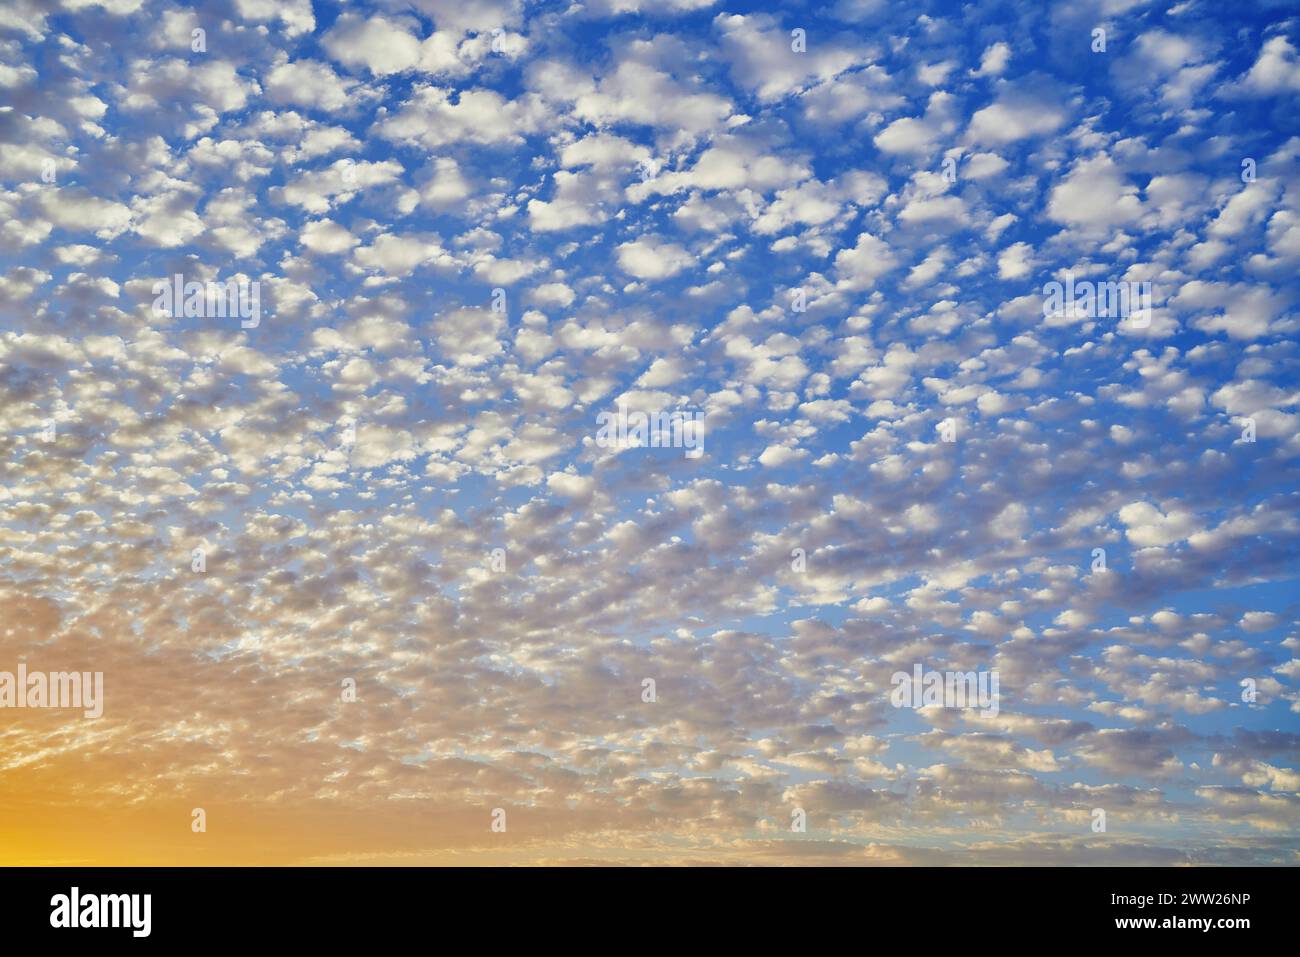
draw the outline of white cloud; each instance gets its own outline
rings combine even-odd
[[[323,219],[305,224],[300,233],[300,242],[306,247],[314,252],[325,254],[345,253],[361,242],[343,227],[329,219]]]
[[[640,279],[657,280],[673,276],[690,266],[694,260],[690,253],[679,244],[662,242],[654,239],[645,239],[620,244],[617,249],[618,265],[626,272]]]
[[[1048,217],[1057,222],[1093,228],[1106,228],[1133,222],[1142,215],[1143,209],[1136,186],[1128,182],[1110,157],[1104,153],[1077,161],[1064,179],[1051,190],[1047,211]]]

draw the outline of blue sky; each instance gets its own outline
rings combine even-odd
[[[339,818],[330,838],[304,838],[285,859],[881,863],[1295,863],[1300,816],[1296,316],[1300,247],[1300,23],[1286,5],[1130,2],[903,4],[858,0],[774,6],[687,0],[400,2],[19,0],[0,14],[0,376],[7,429],[0,598],[16,625],[0,638],[0,664],[104,670],[108,705],[97,721],[7,712],[11,811],[30,814],[38,860],[50,802],[112,821],[115,808],[208,800],[243,824],[322,805]],[[1000,712],[890,707],[890,675],[913,668],[1000,673]],[[706,453],[598,445],[597,414],[627,408],[703,416]],[[261,322],[155,313],[153,283],[174,276],[259,285]],[[1069,275],[1096,283],[1152,284],[1146,318],[1046,314],[1044,286]],[[146,829],[138,843],[150,860],[185,859]],[[508,842],[484,824],[495,806],[513,814]],[[791,809],[807,811],[808,831],[790,832]]]

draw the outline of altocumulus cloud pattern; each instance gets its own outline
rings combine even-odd
[[[339,4],[306,0],[7,0],[0,15],[0,851],[4,863],[386,863],[1295,864],[1300,847],[1296,276],[1300,263],[1300,22],[1290,5],[1128,0],[1035,3],[419,0]]]

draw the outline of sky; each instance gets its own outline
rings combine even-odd
[[[0,706],[0,864],[515,864],[1154,865],[1300,863],[1299,435],[1300,17],[1289,4],[1093,0],[1034,3],[418,0],[339,4],[309,0],[6,0],[0,27],[0,671],[102,673],[102,710]],[[897,706],[895,674],[995,674],[996,701]],[[242,291],[246,313],[158,304],[176,277]],[[1054,308],[1050,284],[1116,284],[1147,309]],[[611,444],[598,426],[619,412],[689,421],[697,431]]]

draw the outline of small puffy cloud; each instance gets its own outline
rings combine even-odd
[[[375,238],[371,244],[355,249],[354,259],[361,267],[395,276],[407,276],[419,267],[430,264],[446,255],[437,237],[414,234],[385,234]]]
[[[1004,41],[999,41],[987,47],[982,54],[979,68],[972,72],[979,76],[997,76],[1004,72],[1011,57],[1011,47]]]
[[[989,521],[989,532],[999,538],[1015,540],[1023,538],[1029,529],[1030,516],[1025,506],[1020,503],[1010,503]]]
[[[823,37],[808,42],[804,51],[795,51],[790,28],[767,15],[720,14],[713,23],[720,36],[721,56],[728,63],[737,82],[754,92],[760,100],[775,100],[817,83],[827,81],[869,58],[865,48],[841,38]]]
[[[1292,297],[1287,293],[1273,290],[1267,286],[1244,283],[1223,283],[1194,280],[1183,285],[1169,303],[1171,308],[1196,316],[1192,323],[1206,333],[1224,333],[1231,339],[1244,340],[1262,337],[1269,332],[1273,322],[1285,311]]]
[[[1078,160],[1064,179],[1053,188],[1048,201],[1047,213],[1050,219],[1060,223],[1100,229],[1132,223],[1142,215],[1143,209],[1136,186],[1129,182],[1110,157],[1104,153]]]
[[[529,294],[529,301],[542,308],[553,307],[566,307],[574,301],[575,297],[573,290],[567,285],[561,282],[554,282],[540,285],[532,289]]]
[[[374,75],[383,76],[412,69],[420,61],[421,43],[418,37],[403,23],[380,16],[365,17],[350,13],[343,13],[321,40],[322,45],[334,60],[354,70],[364,68]]]
[[[345,253],[361,242],[346,229],[328,218],[305,224],[300,232],[300,243],[314,252],[325,254]]]
[[[502,353],[503,347],[499,337],[505,329],[505,321],[502,315],[486,308],[461,308],[436,317],[432,323],[433,336],[441,352],[456,365],[474,367],[486,364]]]
[[[1030,274],[1034,266],[1033,249],[1028,243],[1018,242],[1001,251],[998,257],[998,272],[999,278],[1009,280],[1020,279]]]
[[[329,112],[341,110],[349,104],[351,90],[356,86],[355,82],[340,77],[326,64],[310,60],[289,61],[285,57],[267,73],[263,82],[267,97],[274,103],[296,105]]]
[[[1044,136],[1055,132],[1065,124],[1071,113],[1063,95],[1050,83],[1045,90],[1040,80],[1028,79],[1002,89],[994,103],[975,112],[971,119],[966,138],[974,144],[1000,146],[1027,138]]]
[[[1117,514],[1126,527],[1126,534],[1130,542],[1139,547],[1164,546],[1186,539],[1200,529],[1200,524],[1193,512],[1173,506],[1164,512],[1148,502],[1136,502],[1123,506]]]
[[[1257,59],[1250,69],[1238,82],[1228,89],[1229,94],[1252,96],[1270,96],[1282,94],[1294,94],[1300,92],[1300,56],[1288,37],[1279,34],[1265,41]]]
[[[888,124],[873,140],[875,146],[883,152],[890,154],[924,154],[934,152],[941,142],[955,132],[958,119],[955,101],[951,95],[943,92],[936,92],[930,96],[924,116],[917,117],[902,117]]]
[[[404,168],[396,161],[391,159],[377,162],[342,159],[324,168],[305,172],[282,187],[271,190],[272,194],[287,203],[298,206],[313,214],[322,214],[329,211],[333,205],[344,203],[360,192],[369,188],[394,183]]]
[[[886,242],[866,231],[858,235],[855,246],[840,251],[835,258],[835,268],[841,284],[851,289],[864,289],[873,287],[876,280],[892,270],[896,264],[896,258]]]
[[[667,243],[654,239],[645,239],[620,244],[617,248],[617,257],[620,268],[625,272],[640,279],[657,280],[673,276],[692,265],[694,260],[690,253],[679,244]]]
[[[462,141],[484,145],[522,141],[523,137],[540,129],[547,118],[546,108],[539,98],[527,95],[510,101],[494,90],[476,89],[454,93],[450,89],[429,85],[419,85],[400,107],[378,121],[372,129],[376,134],[390,141],[434,150]]]
[[[279,21],[286,35],[291,37],[311,32],[316,26],[311,0],[235,0],[235,8],[240,17],[256,22]]]
[[[805,459],[809,453],[805,450],[784,445],[773,445],[768,447],[759,455],[758,460],[760,464],[767,468],[778,468]]]

